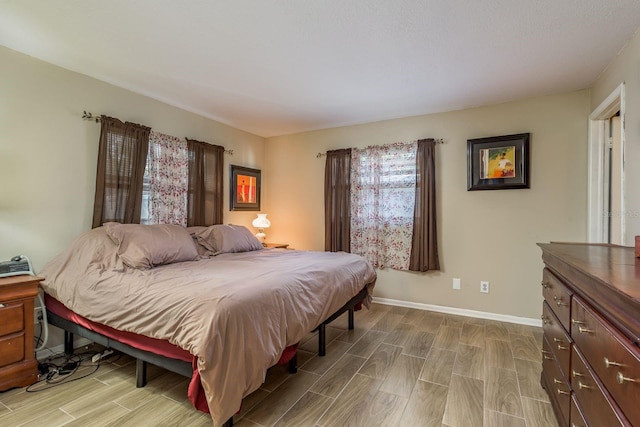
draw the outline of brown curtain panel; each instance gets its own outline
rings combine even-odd
[[[350,219],[351,211],[350,197],[351,149],[327,151],[325,170],[325,250],[333,252],[341,251],[350,252]]]
[[[224,147],[218,146],[195,140],[187,139],[188,149],[188,175],[187,226],[206,226],[223,223],[223,179]]]
[[[437,244],[435,168],[435,147],[436,143],[434,139],[418,140],[416,160],[416,187],[413,234],[411,256],[409,270],[422,272],[440,269]]]
[[[99,146],[93,221],[93,228],[100,226],[105,222],[139,223],[142,203],[143,180],[146,163],[150,128],[145,126],[128,122],[124,123],[120,120],[102,115],[101,120],[101,130]]]

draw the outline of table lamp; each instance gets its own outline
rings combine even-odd
[[[252,226],[258,229],[258,233],[256,233],[256,236],[260,242],[264,245],[265,244],[266,234],[264,233],[264,229],[269,228],[271,224],[267,218],[267,214],[257,214],[257,218],[252,221]]]

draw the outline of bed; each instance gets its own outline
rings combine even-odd
[[[264,380],[267,369],[277,363],[293,359],[296,344],[311,330],[319,329],[321,352],[325,325],[344,311],[349,311],[352,325],[354,308],[359,302],[369,305],[376,278],[375,270],[359,256],[345,253],[313,252],[263,248],[246,228],[234,226],[212,226],[188,230],[178,226],[145,226],[110,223],[83,234],[38,273],[45,278],[41,285],[47,295],[52,322],[67,331],[67,346],[70,333],[77,333],[90,338],[109,340],[112,347],[121,346],[140,361],[138,383],[143,382],[144,362],[148,361],[192,377],[189,389],[190,398],[197,408],[198,393],[212,417],[215,426],[222,425],[238,411],[242,398],[258,388]],[[147,339],[165,344],[178,353],[165,353],[157,346],[144,344]],[[131,334],[128,338],[118,334]]]

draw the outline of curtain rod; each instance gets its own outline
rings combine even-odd
[[[436,139],[434,140],[436,144],[444,144],[446,143],[445,140],[440,138],[441,139]],[[316,156],[316,158],[320,158],[326,156],[326,152],[318,152]]]
[[[98,124],[101,120],[100,116],[95,116],[90,112],[83,110],[82,120],[89,120],[94,121]],[[229,150],[225,149],[223,153],[233,156],[234,152],[234,150]]]

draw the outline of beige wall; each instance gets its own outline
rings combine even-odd
[[[0,46],[0,155],[0,260],[5,260],[16,254],[26,254],[32,259],[36,271],[61,250],[77,235],[90,228],[93,206],[98,141],[100,124],[80,120],[84,109],[96,114],[103,114],[147,125],[160,132],[197,139],[221,145],[234,150],[233,158],[225,155],[225,193],[228,188],[228,163],[263,168],[264,139],[137,94],[49,64]],[[249,225],[254,213],[229,212],[227,194],[225,194],[225,221]]]
[[[597,108],[621,83],[625,82],[625,135],[624,158],[624,175],[625,189],[624,194],[625,210],[624,215],[626,232],[625,233],[625,244],[632,246],[636,235],[640,235],[640,191],[639,187],[640,179],[640,29],[634,36],[623,50],[617,55],[591,89],[590,112]]]
[[[226,162],[263,169],[263,206],[272,221],[267,240],[289,243],[296,248],[322,250],[324,238],[323,221],[323,188],[324,158],[316,159],[316,153],[336,148],[355,147],[428,137],[445,138],[446,144],[437,147],[439,223],[442,272],[423,274],[381,270],[376,295],[380,297],[534,318],[540,314],[540,252],[534,243],[555,240],[583,241],[586,237],[586,118],[590,110],[589,92],[583,91],[461,111],[401,119],[286,136],[264,139],[145,97],[0,47],[0,260],[22,252],[32,258],[36,271],[80,232],[89,229],[92,211],[99,125],[81,120],[82,109],[152,126],[160,132],[218,143],[236,151]],[[466,192],[466,139],[522,132],[532,132],[532,189],[524,190]],[[249,225],[255,213],[228,212],[228,194],[225,198],[225,221]],[[480,279],[491,281],[491,294],[485,295],[478,292]],[[460,276],[463,290],[453,292],[450,279]]]
[[[586,241],[587,118],[589,113],[589,91],[581,91],[447,113],[407,118],[271,138],[267,139],[264,168],[269,171],[265,184],[270,196],[265,206],[273,225],[268,231],[268,241],[289,242],[295,248],[324,250],[323,194],[324,158],[317,159],[315,154],[331,149],[372,145],[430,137],[445,139],[446,143],[437,147],[438,230],[442,272],[422,274],[386,270],[380,271],[375,295],[379,297],[539,319],[541,311],[541,252],[535,242],[562,241]],[[531,189],[467,192],[466,187],[466,139],[518,133],[531,132]],[[491,290],[488,295],[479,293],[480,280],[490,280]],[[453,277],[462,278],[462,290],[452,290]]]

